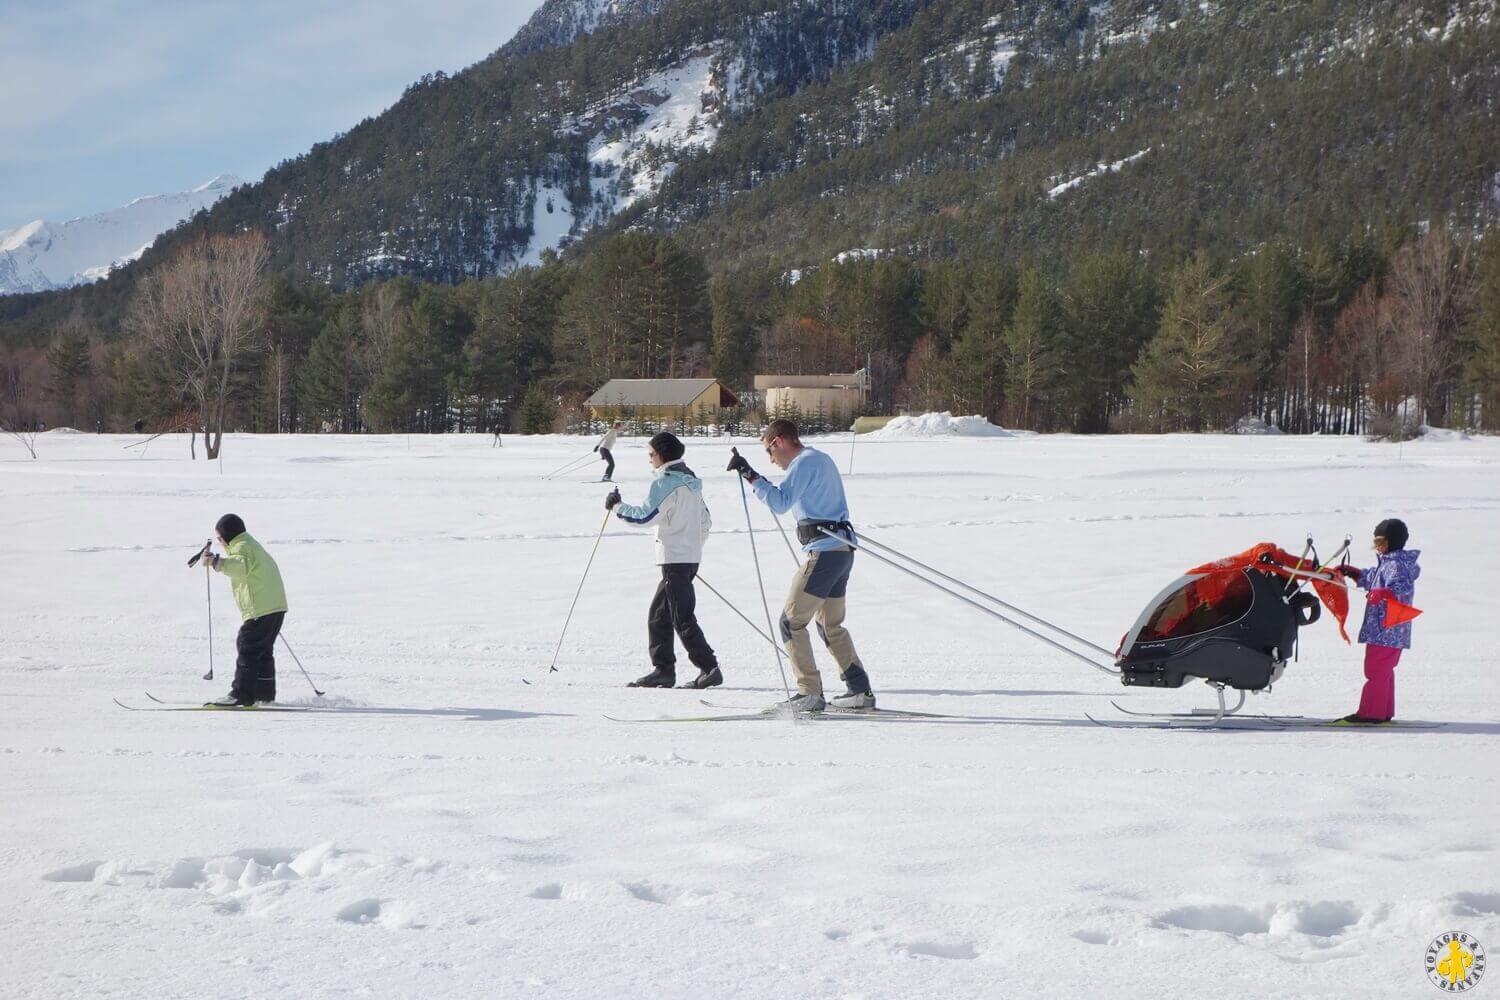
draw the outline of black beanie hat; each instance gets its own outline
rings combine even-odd
[[[681,459],[685,452],[685,447],[677,437],[669,432],[660,432],[650,439],[650,446],[660,458],[669,463]]]
[[[244,523],[238,515],[230,513],[221,517],[215,525],[215,529],[221,539],[227,543],[246,531]]]
[[[1389,518],[1379,523],[1374,530],[1374,536],[1385,537],[1390,551],[1400,551],[1404,549],[1409,537],[1409,531],[1404,522],[1395,518]]]

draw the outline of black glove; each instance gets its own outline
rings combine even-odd
[[[732,458],[727,467],[727,471],[735,472],[744,477],[746,481],[753,483],[760,477],[751,467],[746,459],[734,449]]]
[[[216,554],[210,553],[205,557],[206,565],[211,568],[217,569],[219,564],[222,560],[222,557]]]
[[[1357,583],[1359,582],[1362,576],[1362,570],[1350,565],[1341,565],[1335,568],[1334,572],[1350,579]]]
[[[612,510],[614,507],[622,502],[622,497],[617,487],[609,493],[605,499],[605,507],[607,511]]]

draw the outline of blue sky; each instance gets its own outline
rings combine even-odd
[[[41,218],[59,221],[116,207],[138,196],[187,190],[223,173],[254,181],[272,166],[390,106],[411,82],[426,72],[459,70],[501,47],[540,4],[541,0],[239,0],[0,0],[0,230]]]

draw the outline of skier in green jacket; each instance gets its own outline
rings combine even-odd
[[[287,611],[286,594],[277,564],[259,543],[249,535],[241,518],[234,514],[225,514],[215,525],[219,543],[226,550],[223,556],[211,554],[207,557],[208,566],[230,578],[234,597],[243,621],[237,636],[237,658],[234,682],[227,698],[213,704],[246,707],[259,702],[273,702],[276,698],[274,647]]]

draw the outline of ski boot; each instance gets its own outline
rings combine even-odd
[[[626,687],[637,688],[671,688],[675,686],[675,671],[658,667],[648,674],[628,683]]]
[[[857,664],[852,664],[842,676],[847,688],[845,693],[830,699],[829,704],[836,708],[845,709],[860,709],[871,710],[876,707],[876,701],[867,675],[863,668]]]
[[[684,683],[681,687],[687,689],[705,689],[720,685],[724,682],[720,670],[717,666],[707,670],[701,670],[697,677]]]

